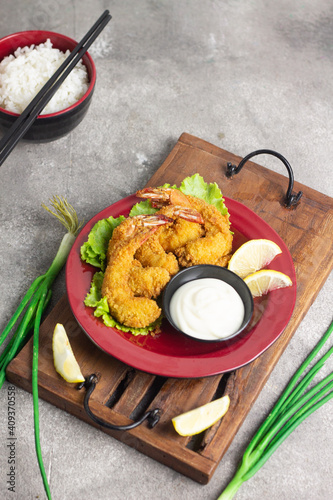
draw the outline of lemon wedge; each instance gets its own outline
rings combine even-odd
[[[292,281],[289,276],[281,272],[273,270],[261,270],[246,277],[244,280],[250,289],[251,292],[254,297],[258,297],[264,295],[273,290],[281,288],[288,287],[292,285]]]
[[[228,410],[230,402],[230,397],[227,395],[216,400],[177,416],[172,419],[173,426],[179,435],[184,436],[191,436],[199,433],[209,428],[225,415]]]
[[[75,383],[84,382],[85,379],[82,374],[79,366],[73,352],[65,329],[63,325],[58,323],[55,327],[52,342],[54,365],[57,372],[68,382]]]
[[[242,278],[244,278],[248,275],[253,273],[261,269],[270,263],[274,258],[276,256],[282,252],[279,246],[273,241],[265,239],[253,239],[245,243],[238,248],[231,258],[228,265],[228,269],[234,272]]]

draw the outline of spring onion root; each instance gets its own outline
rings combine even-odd
[[[29,288],[19,305],[0,336],[0,346],[5,341],[14,327],[18,324],[11,338],[0,356],[0,390],[4,382],[7,367],[10,362],[18,353],[26,343],[31,333],[33,332],[32,388],[34,416],[35,440],[36,454],[47,497],[51,499],[51,495],[42,458],[40,442],[39,427],[38,382],[38,367],[39,333],[42,315],[51,297],[51,287],[55,279],[64,265],[77,233],[81,226],[74,208],[63,197],[55,196],[50,200],[53,210],[42,204],[44,208],[58,219],[65,227],[67,231],[62,240],[55,258],[46,273],[36,278]]]
[[[333,332],[333,321],[324,335],[295,373],[269,415],[257,431],[244,453],[240,464],[234,476],[217,500],[231,500],[244,481],[249,479],[260,469],[279,446],[301,422],[333,397],[333,372],[309,388],[309,385],[326,361],[333,353],[333,346],[310,368],[311,363],[317,355]]]

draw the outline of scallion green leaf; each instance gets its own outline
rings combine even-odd
[[[38,362],[39,340],[39,331],[42,315],[51,296],[51,286],[65,263],[70,250],[75,240],[76,235],[82,224],[78,220],[75,210],[63,197],[55,196],[50,200],[53,210],[42,204],[45,209],[53,215],[64,225],[68,232],[64,236],[54,259],[46,273],[36,278],[29,288],[0,336],[0,345],[4,342],[19,320],[19,324],[0,356],[0,390],[4,382],[7,366],[23,347],[33,329],[33,350],[32,373],[32,388],[34,415],[35,440],[36,454],[47,497],[51,499],[51,495],[43,463],[40,443],[39,428],[38,385]]]
[[[333,354],[333,346],[306,372],[311,363],[317,355],[333,332],[333,321],[324,335],[295,373],[267,418],[256,432],[244,453],[240,464],[234,476],[217,500],[231,500],[242,484],[253,476],[264,464],[286,438],[310,415],[333,397],[333,372],[328,375],[309,389],[309,385],[324,365],[325,361]]]

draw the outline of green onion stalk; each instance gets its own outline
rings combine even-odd
[[[16,325],[16,329],[0,357],[0,390],[5,380],[7,366],[22,348],[33,332],[32,386],[36,454],[41,474],[48,499],[50,499],[51,495],[42,458],[40,442],[39,423],[38,386],[38,362],[39,340],[39,330],[43,313],[46,308],[51,296],[51,287],[55,279],[66,262],[69,252],[75,240],[77,233],[81,226],[74,208],[65,199],[55,195],[50,201],[54,211],[42,204],[44,208],[58,219],[65,227],[67,231],[62,240],[55,258],[46,273],[36,278],[29,288],[19,305],[0,336],[0,347]]]
[[[333,372],[309,388],[311,382],[319,371],[324,365],[326,360],[333,354],[333,346],[310,368],[311,363],[329,338],[333,330],[333,321],[321,339],[295,373],[269,415],[259,428],[245,451],[240,464],[234,476],[217,500],[231,500],[242,484],[253,476],[265,463],[274,452],[291,433],[294,429],[310,415],[333,397]]]

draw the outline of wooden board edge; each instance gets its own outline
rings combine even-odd
[[[76,399],[67,400],[62,399],[56,391],[50,391],[50,387],[47,383],[47,377],[44,373],[43,379],[39,381],[39,397],[45,401],[79,419],[138,451],[200,484],[207,484],[212,477],[218,464],[213,460],[189,449],[177,442],[167,442],[154,433],[152,433],[145,423],[138,427],[130,431],[123,431],[111,430],[101,426],[91,420],[84,410],[83,401],[83,391]],[[94,400],[90,400],[89,405],[94,413],[98,415],[101,419],[116,425],[122,425],[130,423],[129,419]],[[31,393],[31,383],[17,372],[9,371],[9,382],[17,385],[27,391]]]
[[[177,144],[186,146],[198,149],[213,155],[225,161],[225,163],[229,162],[237,164],[241,161],[243,157],[230,152],[205,140],[185,132],[183,132],[179,137]],[[332,204],[333,209],[333,198],[318,191],[306,185],[299,182],[295,178],[294,183],[294,191],[302,191],[304,195],[318,200],[319,197],[324,199],[326,204]],[[256,170],[266,177],[267,175],[272,176],[279,182],[280,180],[282,183],[289,177],[269,169],[251,160],[247,162],[247,168],[251,168]],[[177,152],[171,151],[172,157],[166,159],[168,164],[170,163]]]

